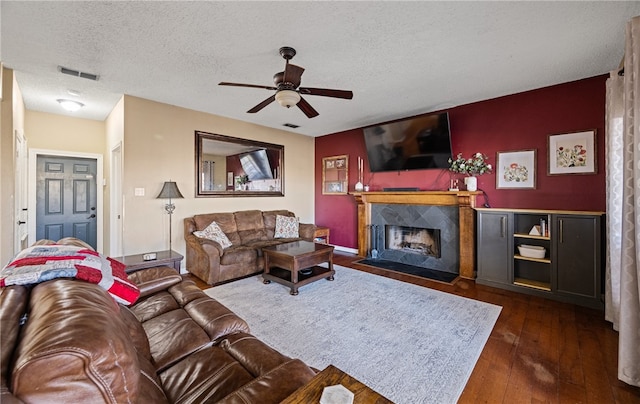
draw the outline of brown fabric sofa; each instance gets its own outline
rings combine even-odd
[[[287,210],[262,211],[258,210],[247,210],[235,212],[202,214],[184,219],[184,235],[186,243],[186,269],[191,273],[208,284],[213,285],[255,274],[264,270],[264,261],[261,248],[286,242],[301,240],[313,241],[316,226],[312,224],[299,223],[299,238],[274,238],[277,215],[295,217],[295,214]],[[224,249],[215,241],[196,237],[192,232],[204,230],[214,220],[232,243],[231,247]]]
[[[130,277],[141,289],[141,298],[131,307],[119,305],[100,286],[73,279],[55,279],[31,287],[13,286],[0,289],[1,355],[0,402],[5,403],[214,403],[278,403],[315,376],[315,371],[299,360],[286,357],[252,336],[246,323],[227,308],[201,291],[192,281],[184,280],[170,267],[158,267],[134,272]]]

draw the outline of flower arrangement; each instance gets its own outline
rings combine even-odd
[[[450,167],[449,170],[453,172],[472,176],[485,174],[492,172],[492,165],[487,163],[488,157],[480,152],[473,154],[471,158],[465,159],[460,152],[455,159],[449,158]]]
[[[244,174],[245,175],[238,176],[236,180],[238,184],[242,185],[246,184],[250,182],[248,175]]]

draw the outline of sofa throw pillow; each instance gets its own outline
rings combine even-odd
[[[299,238],[299,220],[297,217],[293,217],[278,215],[276,215],[276,220],[274,238]]]
[[[215,221],[212,221],[204,230],[200,231],[194,231],[193,233],[196,237],[208,239],[216,242],[220,244],[223,249],[229,248],[232,244],[230,240]]]

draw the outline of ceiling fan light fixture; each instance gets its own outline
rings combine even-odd
[[[85,105],[81,103],[76,101],[65,99],[57,99],[57,102],[66,110],[70,112],[73,112],[77,111]]]
[[[299,102],[301,98],[299,94],[295,91],[291,90],[281,90],[276,93],[275,96],[276,101],[282,106],[288,108],[295,105]]]

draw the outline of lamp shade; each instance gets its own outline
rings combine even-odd
[[[301,98],[299,94],[295,91],[291,90],[281,90],[276,93],[275,96],[276,101],[282,106],[289,108],[294,105],[295,105],[299,102]]]
[[[160,193],[157,197],[157,199],[171,199],[184,198],[177,186],[176,182],[168,181],[163,183],[164,184],[162,189]]]

